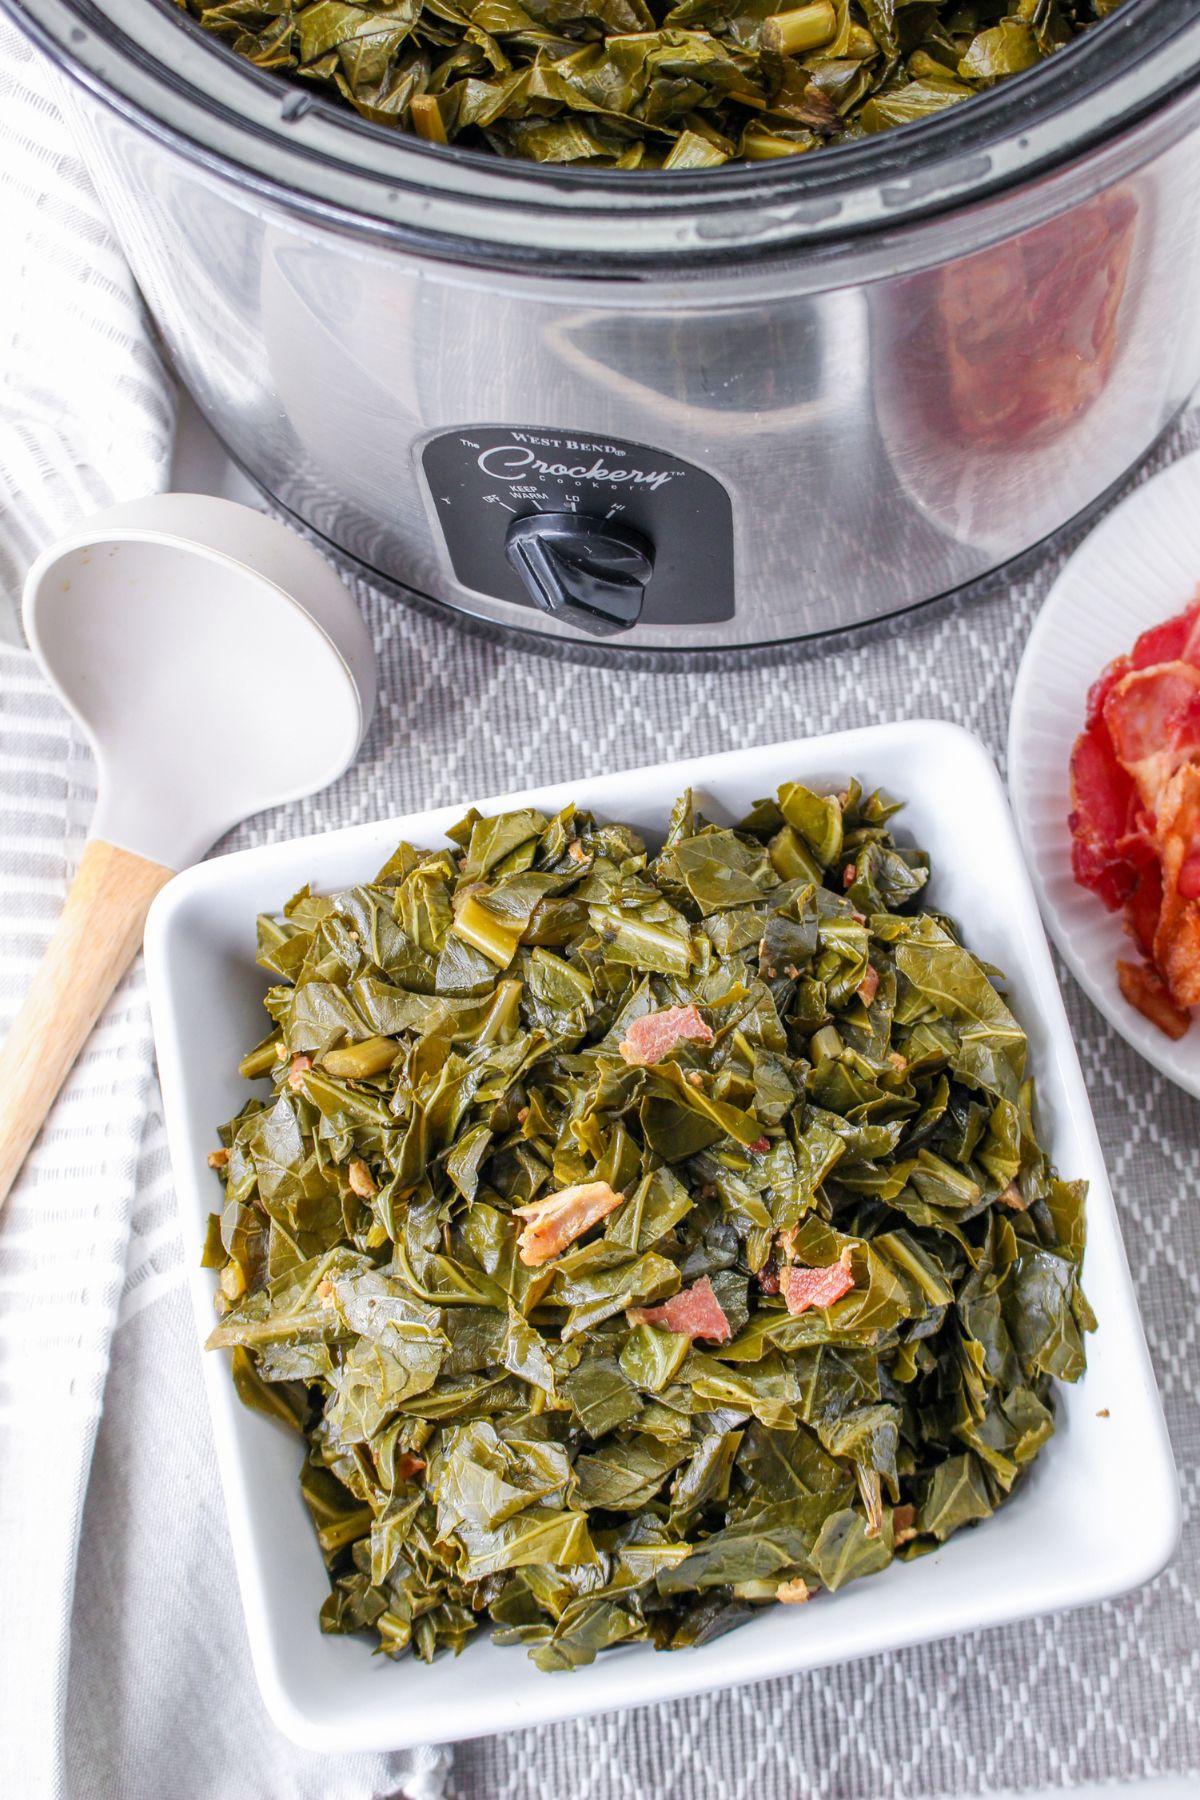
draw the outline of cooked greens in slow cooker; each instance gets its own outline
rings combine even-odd
[[[685,793],[654,857],[634,830],[575,810],[466,816],[439,852],[401,845],[371,883],[321,898],[304,890],[258,928],[272,1031],[241,1066],[273,1091],[246,1104],[210,1158],[226,1188],[205,1257],[220,1273],[214,1346],[230,1347],[241,1398],[304,1434],[302,1487],[331,1576],[323,1628],[371,1632],[388,1655],[461,1647],[484,1622],[546,1670],[572,1669],[626,1639],[671,1649],[701,1643],[775,1602],[795,1603],[931,1549],[1004,1503],[1053,1431],[1053,1379],[1077,1380],[1092,1319],[1081,1289],[1085,1185],[1058,1179],[1038,1142],[1025,1036],[1001,995],[1001,976],[966,950],[950,920],[921,906],[928,858],[893,841],[890,802],[855,785],[834,798],[789,783],[733,830],[706,821]]]
[[[407,129],[434,143],[454,143],[542,162],[648,169],[700,169],[731,161],[789,156],[924,118],[1035,65],[1120,4],[1120,0],[814,0],[782,11],[773,0],[442,0],[400,0],[366,5],[330,0],[179,0],[192,15],[259,67],[300,78],[340,97],[370,121]]]

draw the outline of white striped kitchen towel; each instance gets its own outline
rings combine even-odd
[[[445,1752],[340,1759],[336,1766],[290,1746],[266,1721],[249,1668],[199,1386],[195,1342],[180,1281],[154,1279],[155,1262],[180,1260],[161,1134],[141,963],[120,987],[68,1082],[0,1218],[0,1791],[25,1800],[227,1800],[365,1800],[395,1794],[437,1800],[449,1760]],[[95,800],[92,757],[19,642],[15,608],[24,571],[43,544],[103,505],[165,487],[171,458],[175,395],[151,344],[136,288],[55,104],[53,81],[21,36],[0,20],[0,614],[0,894],[0,1032],[10,1023],[58,915]],[[132,1432],[117,1457],[93,1454],[106,1391]]]
[[[165,485],[173,430],[174,394],[150,341],[135,285],[64,125],[46,70],[21,34],[0,19],[0,243],[4,244],[0,297],[0,594],[5,598],[0,634],[16,642],[15,605],[23,572],[39,549],[83,516],[113,502],[155,491]]]
[[[142,979],[136,972],[113,999],[10,1199],[0,1237],[0,1552],[7,1624],[0,1634],[0,1730],[7,1764],[31,1795],[57,1791],[61,1772],[67,1642],[79,1527],[125,1257],[138,1137],[151,1083],[152,1062]],[[135,289],[52,100],[41,66],[14,28],[0,23],[0,233],[6,264],[0,299],[0,635],[15,644],[20,578],[40,546],[88,511],[165,483],[172,433],[173,393],[147,342]],[[0,654],[0,1013],[7,1027],[56,918],[95,794],[90,756],[23,649],[7,646]]]

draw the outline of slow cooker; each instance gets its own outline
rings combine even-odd
[[[1192,0],[1132,0],[1031,72],[920,123],[810,155],[689,174],[597,172],[514,163],[393,133],[245,63],[166,0],[2,0],[66,73],[63,102],[172,362],[229,451],[275,505],[386,585],[544,646],[664,657],[778,643],[869,621],[978,581],[1093,504],[1151,445],[1200,381],[1200,13]]]

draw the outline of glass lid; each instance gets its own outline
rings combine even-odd
[[[585,170],[515,161],[456,146],[434,146],[401,131],[365,123],[353,111],[285,79],[262,72],[202,30],[172,0],[0,0],[16,22],[91,92],[164,144],[240,185],[340,229],[380,236],[443,258],[537,270],[637,277],[745,265],[797,249],[817,258],[853,236],[885,232],[1021,184],[1126,133],[1200,82],[1200,11],[1193,0],[1130,0],[1055,55],[992,90],[916,123],[804,155],[693,172]]]

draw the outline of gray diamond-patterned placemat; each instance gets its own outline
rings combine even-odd
[[[1200,1107],[1132,1053],[1063,974],[1063,985],[1106,1156],[1173,1441],[1183,1491],[1184,1537],[1174,1564],[1153,1584],[1115,1601],[1040,1621],[668,1705],[468,1742],[457,1748],[450,1792],[454,1800],[805,1800],[886,1800],[1200,1771],[1200,1534],[1196,1518],[1200,1444]],[[1053,578],[1082,533],[1072,532],[1020,579],[776,667],[663,675],[556,663],[471,638],[360,588],[380,656],[381,705],[359,763],[334,789],[234,835],[230,847],[589,773],[905,717],[947,717],[977,732],[1003,764],[1010,692],[1028,631]],[[1169,434],[1138,479],[1200,443],[1200,417],[1193,414]],[[1096,1495],[1096,1505],[1122,1506],[1116,1493]]]

